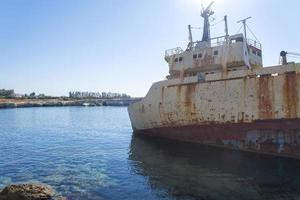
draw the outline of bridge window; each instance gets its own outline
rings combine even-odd
[[[179,57],[179,62],[182,62],[183,61],[183,57]]]
[[[214,51],[214,54],[215,56],[218,55],[218,51]]]
[[[241,37],[237,38],[232,38],[231,40],[231,44],[233,44],[239,42],[243,42],[243,38]]]
[[[262,55],[260,51],[258,51],[257,54],[260,58]]]
[[[236,37],[236,42],[243,42],[243,38],[241,37],[237,38]]]
[[[178,58],[175,58],[175,62],[178,62]]]
[[[197,58],[197,54],[194,54],[193,57],[193,59],[196,59]]]
[[[202,58],[202,53],[199,53],[198,56],[198,58]]]

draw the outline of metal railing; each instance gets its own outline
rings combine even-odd
[[[213,47],[220,46],[226,44],[227,40],[226,41],[226,36],[219,36],[221,37],[216,37],[211,39],[211,46]]]
[[[247,44],[256,48],[260,50],[262,49],[262,47],[261,43],[260,43],[256,41],[251,39],[247,39]]]
[[[165,56],[168,57],[178,54],[183,53],[184,52],[182,48],[178,47],[176,48],[170,49],[165,51]]]
[[[224,45],[228,43],[230,39],[225,36],[221,36],[219,37],[211,38],[210,43],[210,47],[215,47]],[[171,56],[183,53],[184,51],[182,48],[178,47],[171,49],[165,51],[165,57],[171,57]],[[247,39],[247,44],[256,48],[260,50],[262,49],[262,44],[257,41],[251,39]],[[188,45],[192,48],[198,47],[197,46],[198,44],[202,42],[201,41],[197,41],[192,43],[191,43]]]
[[[221,36],[219,37],[211,38],[210,41],[210,47],[214,47],[219,46],[226,44],[226,38],[225,36]],[[197,41],[192,43],[192,47],[196,47],[197,45],[197,44],[201,43],[201,41]]]

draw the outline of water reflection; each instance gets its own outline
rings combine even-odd
[[[249,153],[239,152],[184,143],[155,139],[145,138],[134,135],[131,140],[129,161],[132,161],[130,165],[131,169],[134,173],[142,176],[148,178],[148,183],[153,191],[159,198],[186,199],[292,199],[300,197],[300,164],[298,160],[271,157]]]

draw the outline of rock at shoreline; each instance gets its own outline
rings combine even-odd
[[[0,103],[0,109],[3,108],[15,108],[18,106],[14,103]]]
[[[11,185],[6,187],[1,191],[0,189],[0,200],[48,200],[55,199],[64,200],[66,199],[61,197],[57,198],[54,198],[55,194],[54,190],[49,186],[41,184],[21,184],[19,185]]]

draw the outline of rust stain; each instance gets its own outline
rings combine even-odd
[[[221,79],[228,79],[228,69],[226,63],[225,66],[222,66]]]
[[[272,82],[273,77],[270,75],[264,75],[259,78],[258,79],[258,87],[257,91],[258,105],[259,119],[262,120],[268,119],[272,119],[274,118],[274,114],[273,109],[274,111],[273,104],[273,80]]]
[[[164,102],[164,93],[165,87],[162,87],[161,92],[161,98],[163,104]]]
[[[201,60],[201,65],[204,66],[206,65],[210,65],[214,63],[214,58],[212,56],[208,55],[207,56],[206,55],[202,61]]]
[[[174,115],[175,114],[171,113],[166,112],[165,107],[168,103],[167,101],[166,103],[165,97],[166,97],[165,93],[168,88],[163,86],[161,89],[161,102],[159,102],[159,115],[162,121],[163,121],[162,123],[164,126],[172,124],[174,121]]]
[[[194,62],[195,63],[194,66],[197,67],[201,67],[201,63],[200,62],[197,58]]]
[[[165,114],[164,109],[164,105],[163,107],[164,103],[164,89],[166,88],[162,87],[161,92],[161,102],[159,102],[159,114],[161,119],[164,119],[164,112]]]
[[[212,55],[213,51],[212,53],[212,48],[210,48],[205,54],[203,59],[201,60],[201,64],[202,66],[209,65],[213,64],[214,62],[214,57]]]
[[[163,109],[163,107],[162,102],[159,102],[159,114],[162,115]]]
[[[196,114],[196,110],[195,107],[196,107],[194,103],[196,101],[194,100],[196,89],[196,84],[191,84],[186,86],[185,97],[185,111],[187,115],[188,116],[192,119],[194,114]]]
[[[287,118],[297,118],[298,104],[299,100],[298,93],[297,87],[298,88],[297,80],[297,76],[296,72],[288,72],[290,73],[286,73],[284,79],[285,77],[283,88],[283,92],[284,108],[285,114]]]
[[[245,119],[245,113],[243,112],[239,113],[238,114],[238,121],[239,123],[243,123]]]
[[[140,111],[140,112],[145,113],[145,107],[143,103]]]
[[[231,62],[227,62],[227,66],[234,67],[238,67],[244,65],[244,61],[233,61]]]
[[[300,73],[297,73],[296,77],[297,79],[297,98],[298,100],[296,108],[297,107],[296,113],[297,111],[297,118],[300,118],[300,112],[299,114],[300,108],[300,88],[299,90],[300,84]]]
[[[247,83],[247,78],[243,78],[243,91],[241,92],[242,96],[241,99],[242,97],[241,101],[243,105],[243,108],[245,108],[246,100],[248,92],[247,87],[248,89],[247,85],[248,81]],[[246,120],[245,117],[245,112],[242,112],[240,120],[242,121],[240,122],[244,122],[248,120],[247,118],[247,114],[246,116]]]
[[[247,78],[243,78],[243,96],[245,99],[246,94],[248,93],[247,88]],[[243,102],[244,100],[243,98]]]
[[[226,70],[225,72],[224,69],[221,73],[221,78],[222,80],[227,79],[228,75],[228,71]]]
[[[170,71],[175,69],[176,65],[175,61],[173,60],[175,60],[175,56],[173,56],[171,60],[172,60],[170,68]]]
[[[180,113],[181,111],[181,94],[182,86],[180,85],[178,85],[176,89],[176,108]]]
[[[286,156],[300,158],[300,119],[296,120],[270,120],[262,122],[253,123],[217,124],[210,123],[206,125],[194,125],[178,127],[170,127],[150,129],[140,131],[136,131],[140,134],[152,136],[170,138],[178,140],[204,144],[217,145],[226,148],[232,148],[242,150],[282,156]]]
[[[182,84],[184,80],[185,76],[183,75],[185,75],[185,71],[182,69],[180,72],[180,83]]]

